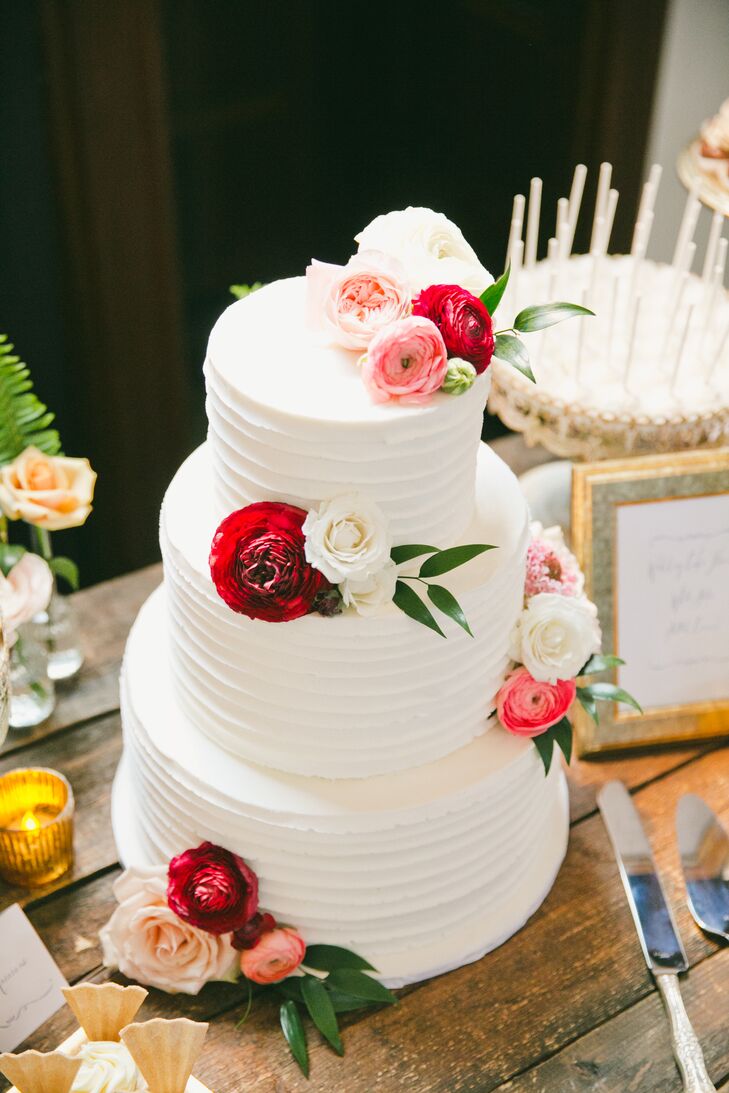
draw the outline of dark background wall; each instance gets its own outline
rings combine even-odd
[[[594,171],[603,158],[613,161],[621,198],[614,242],[624,245],[639,190],[665,0],[452,0],[448,3],[402,1],[373,8],[330,1],[276,5],[230,0],[4,0],[0,5],[0,39],[5,46],[0,74],[0,322],[31,366],[39,393],[55,408],[67,452],[89,455],[100,474],[95,513],[83,531],[64,533],[63,548],[80,558],[87,584],[155,559],[157,510],[166,484],[184,455],[203,439],[205,426],[201,369],[208,329],[228,301],[228,284],[300,274],[312,256],[341,262],[352,252],[352,236],[377,213],[409,204],[426,204],[454,218],[489,269],[502,269],[513,193],[526,192],[533,173],[545,178],[543,240],[553,231],[552,212],[578,160]]]

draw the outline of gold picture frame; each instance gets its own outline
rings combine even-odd
[[[622,507],[691,499],[722,497],[729,503],[729,448],[681,452],[573,465],[572,475],[572,547],[585,576],[585,593],[597,605],[603,634],[603,650],[620,656],[618,616],[618,584],[624,559],[618,557],[618,516]],[[651,705],[644,703],[643,715],[625,705],[600,703],[600,725],[596,725],[581,707],[577,706],[574,717],[576,752],[581,757],[612,751],[682,743],[729,734],[729,671],[725,694],[706,700]],[[620,668],[601,677],[620,684]]]

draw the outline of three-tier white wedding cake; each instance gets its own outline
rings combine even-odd
[[[157,865],[205,839],[246,859],[259,878],[261,904],[279,921],[294,923],[307,942],[343,945],[367,957],[390,986],[416,981],[476,959],[518,930],[546,896],[565,853],[568,825],[564,775],[556,761],[547,774],[530,739],[508,734],[494,720],[495,697],[511,665],[508,641],[523,607],[528,511],[513,474],[480,439],[490,371],[474,372],[459,393],[412,387],[417,397],[382,397],[383,373],[362,383],[361,349],[336,341],[312,312],[312,277],[278,281],[243,298],[224,311],[211,334],[205,368],[210,437],[182,466],[167,492],[160,521],[165,581],[144,606],[129,638],[122,681],[125,751],[114,789],[113,822],[120,855],[126,865]],[[377,591],[379,584],[343,586],[336,613],[310,611],[279,623],[232,608],[211,579],[210,547],[222,519],[258,502],[283,503],[316,514],[322,505],[341,496],[366,498],[378,513],[393,547],[422,543],[430,551],[471,543],[494,546],[437,579],[460,604],[473,636],[448,613],[437,616],[445,638]],[[491,281],[457,229],[441,216],[438,231],[391,250],[416,289],[435,283]],[[362,236],[359,252],[386,251],[387,218],[378,218]],[[262,580],[267,594],[279,573],[275,554]],[[259,579],[243,554],[233,560],[245,579]],[[337,558],[351,546],[348,523],[334,545]],[[398,567],[414,576],[422,558]]]

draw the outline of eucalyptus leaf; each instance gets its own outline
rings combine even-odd
[[[327,981],[324,982],[336,1013],[353,1012],[372,1005],[372,1003],[367,1001],[334,989],[329,989]]]
[[[612,701],[628,705],[636,709],[639,713],[643,713],[642,708],[635,698],[623,689],[609,682],[597,682],[589,684],[583,689],[590,694],[592,698],[601,701]]]
[[[289,1046],[291,1053],[304,1075],[308,1078],[309,1074],[309,1058],[305,1031],[298,1008],[294,1001],[288,1000],[282,1003],[280,1009],[280,1023],[283,1034]]]
[[[55,556],[50,559],[49,564],[54,575],[61,578],[67,582],[73,591],[79,590],[79,570],[77,565],[72,559],[62,556]]]
[[[545,775],[549,773],[552,761],[554,750],[554,737],[549,729],[545,733],[533,737],[532,742],[536,748],[544,766]]]
[[[549,304],[531,306],[524,309],[516,316],[513,325],[514,329],[522,333],[527,333],[541,330],[573,317],[584,316],[594,316],[594,312],[582,306],[566,302],[554,302]]]
[[[344,1055],[344,1050],[340,1036],[336,1014],[329,994],[321,981],[312,977],[308,977],[303,980],[302,989],[303,999],[310,1016],[315,1025],[325,1039],[339,1055]]]
[[[320,971],[332,971],[338,968],[347,968],[365,971],[376,971],[363,957],[347,949],[336,946],[320,944],[307,946],[303,965]]]
[[[626,664],[621,658],[611,654],[594,654],[587,662],[578,674],[580,676],[595,674]]]
[[[473,638],[473,635],[463,610],[453,594],[446,588],[439,585],[429,584],[427,594],[432,603],[441,611],[456,622],[460,626]]]
[[[516,336],[509,334],[498,334],[495,338],[494,355],[499,359],[513,366],[532,382],[537,383],[532,371],[528,352],[522,341]]]
[[[237,298],[235,299],[242,299],[264,287],[261,282],[255,282],[251,284],[234,284],[229,286],[229,292]]]
[[[568,766],[570,762],[572,754],[573,732],[571,722],[564,716],[551,730],[557,744],[563,753]]]
[[[444,638],[445,635],[429,609],[413,589],[402,580],[397,580],[393,603],[407,615],[416,621],[430,628]]]
[[[577,696],[578,700],[586,712],[592,719],[596,725],[599,725],[599,715],[596,701],[586,689],[581,687],[577,687]]]
[[[495,549],[493,545],[479,544],[466,544],[439,551],[426,560],[420,567],[419,576],[423,578],[435,577],[450,571],[464,564],[488,550]]]
[[[331,972],[326,981],[329,986],[348,995],[361,998],[367,1002],[393,1004],[397,1002],[395,995],[377,980],[359,970],[339,968]]]
[[[436,553],[439,548],[420,544],[415,545],[404,545],[391,548],[391,560],[398,565],[425,554],[429,554]]]
[[[17,564],[26,552],[26,548],[19,544],[0,543],[0,569],[4,576],[7,576],[12,568]]]
[[[275,988],[276,992],[284,996],[285,999],[299,1002],[303,1002],[302,989],[303,977],[299,976],[290,976],[275,984]]]
[[[480,299],[488,311],[490,316],[493,316],[503,296],[509,280],[510,274],[510,263],[499,278],[481,294]]]

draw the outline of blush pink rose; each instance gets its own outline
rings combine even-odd
[[[277,982],[285,978],[297,969],[304,959],[306,948],[304,941],[294,929],[289,927],[278,927],[262,934],[259,940],[252,948],[244,949],[240,956],[240,965],[243,975],[250,981],[263,985]]]
[[[351,258],[345,267],[313,261],[306,271],[307,291],[307,311],[310,324],[314,326],[323,325],[335,343],[349,349],[365,349],[378,331],[409,313],[411,298],[404,267],[397,259],[377,251],[362,251]]]
[[[421,316],[410,316],[390,325],[374,337],[362,362],[363,380],[374,402],[385,402],[392,399],[411,404],[425,404],[441,386],[448,369],[447,353],[442,335],[433,322]]]
[[[232,946],[230,935],[215,935],[184,922],[172,911],[167,902],[167,867],[161,866],[156,868],[127,870],[115,881],[114,892],[119,905],[100,932],[104,962],[107,967],[116,969],[129,978],[171,993],[197,994],[207,981],[229,979],[235,970],[237,955]]]
[[[536,681],[524,666],[520,666],[510,673],[496,696],[496,708],[499,721],[506,730],[514,735],[532,737],[540,735],[565,716],[575,698],[576,685],[574,680],[563,681],[559,680],[554,684]]]

